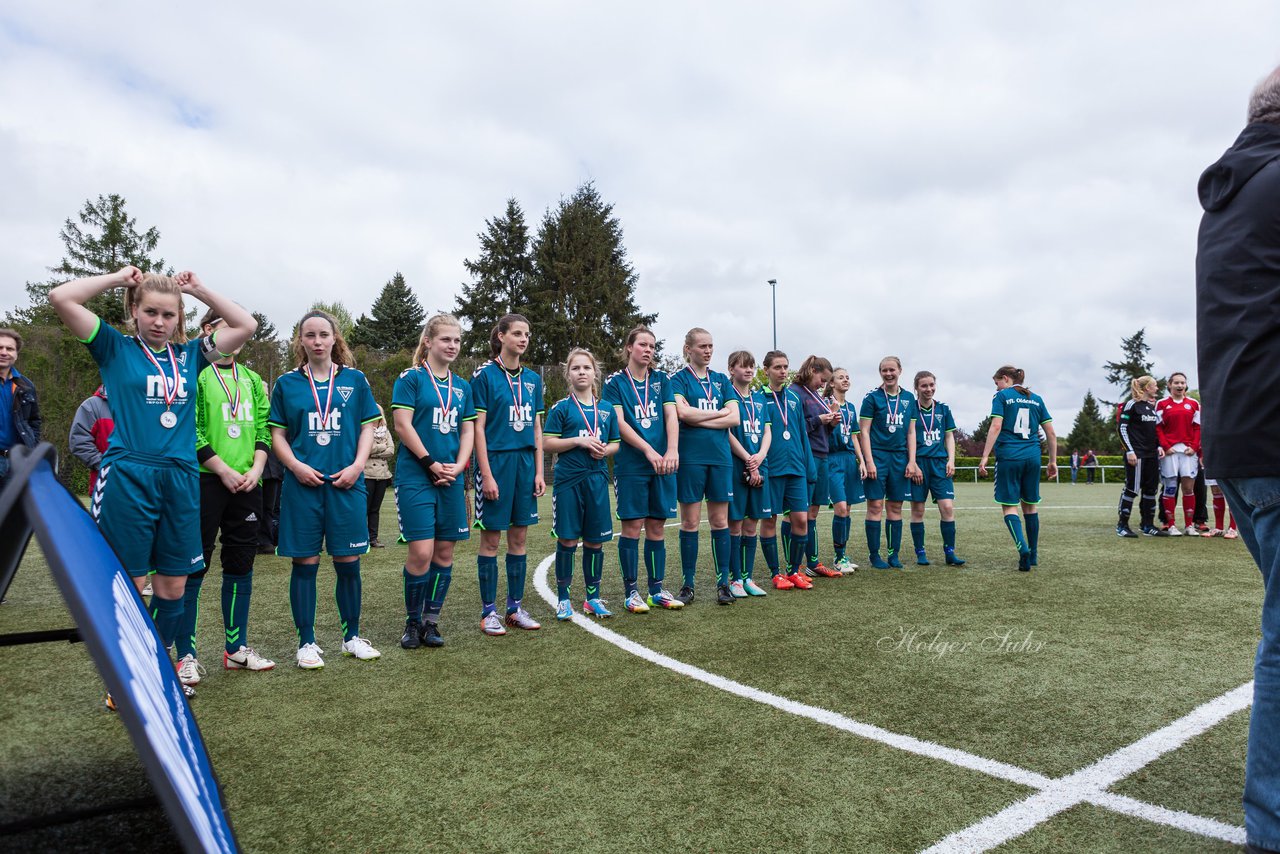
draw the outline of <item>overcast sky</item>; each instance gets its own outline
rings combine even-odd
[[[1108,398],[1100,364],[1117,355],[1120,338],[1145,325],[1158,371],[1194,370],[1193,270],[1199,174],[1239,133],[1250,88],[1280,61],[1280,6],[1273,2],[1025,3],[320,3],[207,4],[114,2],[9,5],[0,12],[0,310],[25,303],[24,282],[44,279],[63,253],[57,231],[90,197],[119,192],[141,227],[158,226],[163,257],[288,328],[314,299],[340,300],[359,315],[395,271],[402,271],[427,310],[450,308],[485,223],[514,195],[534,228],[546,209],[589,179],[614,206],[639,280],[638,299],[674,350],[690,325],[713,331],[719,368],[731,350],[746,346],[760,357],[772,344],[769,278],[778,279],[778,340],[795,365],[812,351],[851,369],[855,393],[875,386],[880,355],[900,354],[908,373],[930,368],[966,430],[986,414],[995,366],[1022,365],[1066,433],[1087,387]]]

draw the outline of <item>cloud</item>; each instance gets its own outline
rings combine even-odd
[[[877,359],[886,352],[939,374],[939,394],[969,429],[986,413],[992,368],[1007,361],[1022,365],[1066,431],[1086,387],[1106,397],[1100,364],[1117,354],[1120,338],[1145,325],[1159,372],[1194,369],[1193,272],[1197,175],[1235,138],[1249,88],[1279,60],[1272,40],[1280,10],[1267,3],[1036,6],[1016,3],[606,4],[343,5],[290,2],[240,9],[124,3],[92,10],[49,3],[0,18],[0,162],[4,163],[0,305],[24,304],[23,281],[42,279],[62,255],[57,230],[89,197],[121,192],[141,225],[161,228],[161,254],[286,327],[315,299],[342,300],[358,315],[395,270],[402,270],[427,308],[449,308],[484,225],[515,195],[535,227],[543,211],[590,178],[614,206],[640,279],[638,298],[673,344],[694,324],[713,330],[722,356],[740,345],[762,352],[773,344],[769,278],[778,278],[779,343],[796,360],[817,351],[852,369],[855,391],[875,384]]]

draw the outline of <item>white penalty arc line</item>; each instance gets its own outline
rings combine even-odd
[[[1176,721],[1068,776],[1056,780],[1037,772],[861,722],[844,715],[757,689],[657,652],[605,627],[576,612],[572,619],[574,625],[632,655],[725,692],[889,746],[1038,790],[1035,794],[936,843],[927,852],[983,852],[1019,836],[1052,817],[1084,801],[1109,810],[1232,843],[1244,844],[1244,829],[1208,818],[1173,810],[1107,792],[1106,789],[1229,716],[1250,705],[1253,685],[1249,682],[1201,706]],[[554,560],[554,553],[541,560],[534,571],[534,589],[553,609],[558,605],[556,595],[548,583],[548,572]]]

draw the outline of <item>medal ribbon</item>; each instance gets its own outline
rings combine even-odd
[[[579,401],[576,395],[570,395],[582,418],[584,425],[588,426],[592,433],[593,437],[599,440],[598,423],[599,425],[599,411],[594,397],[589,405],[592,409],[593,417],[589,423],[586,413],[582,405]]]
[[[775,404],[779,411],[784,425],[784,431],[789,431],[789,425],[786,408],[778,400],[777,392],[771,389],[770,390],[773,397]],[[784,401],[786,396],[784,392]]]
[[[233,399],[230,389],[222,378],[220,370],[217,365],[214,365],[214,374],[219,384],[226,395],[229,403],[231,403],[230,416],[230,421],[236,421],[241,402],[241,388],[239,384],[238,369],[237,363],[233,360],[232,365],[232,381],[235,387],[235,394]]]
[[[516,376],[516,381],[512,382],[511,375],[499,355],[494,358],[502,370],[511,391],[513,401],[516,405],[518,410],[522,412],[523,405],[522,392],[522,386],[520,381],[520,377],[522,370]]]
[[[937,406],[936,401],[930,408],[928,412],[928,420],[925,428],[927,432],[926,436],[932,432],[936,419]],[[924,421],[925,417],[925,410],[921,409],[920,408],[921,420]]]
[[[642,403],[643,409],[647,418],[648,409],[650,380],[651,372],[646,371],[644,383],[644,393],[642,397],[638,388],[628,368],[624,369],[633,390],[633,392],[638,402]]]
[[[152,364],[163,379],[163,394],[167,410],[171,409],[174,400],[175,400],[178,387],[178,368],[173,348],[170,343],[165,343],[169,362],[172,368],[172,378],[166,376],[164,370],[150,348],[140,338],[136,338],[146,357]]]
[[[710,370],[708,369],[706,380],[699,378],[691,366],[686,366],[686,368],[695,378],[703,389],[706,400],[714,402],[715,398],[713,386],[710,376]]]
[[[901,390],[893,396],[894,406],[890,406],[890,397],[885,389],[881,388],[885,398],[887,412],[891,417],[888,423],[896,427],[897,421],[897,415],[901,408]]]
[[[426,360],[422,363],[427,370],[433,381],[433,385],[442,410],[442,424],[451,410],[453,393],[452,372],[448,372],[447,383],[448,394],[447,398],[441,395],[438,379],[435,376]]]
[[[759,431],[759,416],[754,403],[751,398],[750,391],[745,397],[739,393],[743,410],[747,417],[747,421],[746,426],[749,432],[754,435]]]
[[[322,415],[320,421],[322,430],[327,430],[329,417],[331,411],[337,366],[331,363],[327,396],[325,407],[321,409],[318,393],[309,365],[306,369],[306,374],[316,407],[316,411]]]

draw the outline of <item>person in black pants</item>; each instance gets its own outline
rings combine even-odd
[[[257,536],[258,554],[274,554],[278,539],[281,487],[283,476],[283,467],[272,450],[268,447],[266,464],[263,473],[261,486],[263,511],[259,516],[259,524]]]
[[[373,445],[364,472],[367,494],[367,518],[370,548],[381,548],[386,545],[378,537],[381,505],[392,477],[388,462],[395,456],[395,445],[384,418],[379,418],[373,425]]]
[[[1156,427],[1158,419],[1154,405],[1158,395],[1158,385],[1151,376],[1143,376],[1131,381],[1132,398],[1124,406],[1119,418],[1119,433],[1126,450],[1126,477],[1119,504],[1116,532],[1119,537],[1131,538],[1139,536],[1128,526],[1134,500],[1140,496],[1141,533],[1148,536],[1168,536],[1167,530],[1153,524],[1160,487],[1159,459],[1164,455],[1157,438]]]

